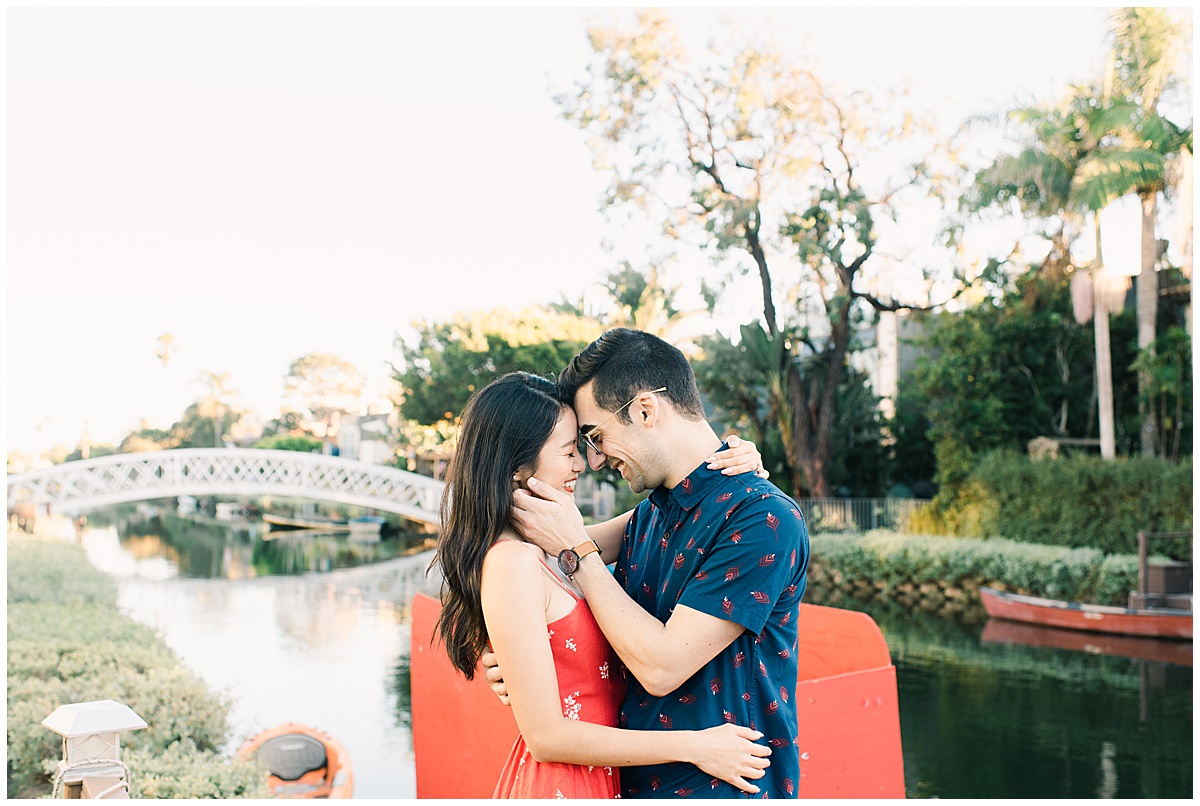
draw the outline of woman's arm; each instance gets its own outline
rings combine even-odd
[[[723,725],[704,731],[674,731],[667,742],[661,732],[624,730],[563,717],[554,662],[547,635],[545,600],[547,577],[533,554],[517,544],[500,543],[489,552],[483,566],[482,601],[489,638],[505,674],[509,700],[521,734],[535,760],[597,766],[625,766],[677,762],[690,762],[750,793],[759,789],[746,780],[762,777],[771,748],[752,742],[762,734],[741,726]]]

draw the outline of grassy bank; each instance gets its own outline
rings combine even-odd
[[[128,705],[148,723],[147,728],[122,734],[122,758],[131,768],[133,798],[267,798],[264,773],[257,765],[232,761],[219,753],[228,738],[228,701],[209,690],[150,629],[119,613],[116,582],[90,565],[82,548],[59,540],[10,535],[7,543],[8,797],[42,797],[50,794],[57,761],[61,758],[61,738],[39,724],[60,704],[109,699]]]

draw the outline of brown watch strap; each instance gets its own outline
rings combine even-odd
[[[599,547],[595,540],[589,539],[578,545],[573,549],[577,557],[581,559],[591,553],[596,553],[600,551]]]

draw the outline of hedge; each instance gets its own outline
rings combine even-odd
[[[211,692],[150,629],[121,614],[116,608],[117,590],[114,581],[91,566],[81,548],[60,542],[9,537],[7,554],[8,600],[8,693],[7,720],[9,797],[49,796],[61,751],[61,738],[42,726],[40,722],[62,704],[107,699],[126,704],[148,723],[147,728],[122,734],[123,759],[131,768],[133,797],[176,798],[267,798],[266,773],[258,764],[230,760],[219,753],[228,740],[229,702]]]
[[[1086,455],[1034,460],[1011,452],[998,451],[983,454],[961,487],[946,491],[907,523],[907,532],[930,533],[986,538],[1001,537],[1027,543],[1097,549],[1105,554],[1137,553],[1137,531],[1168,532],[1192,530],[1193,504],[1192,458],[1176,464],[1152,457],[1123,457],[1109,461]],[[1154,545],[1154,549],[1183,560],[1192,558],[1189,539]]]
[[[861,534],[812,534],[809,585],[815,589],[872,590],[882,596],[914,590],[932,593],[934,588],[959,591],[964,597],[977,599],[976,591],[983,585],[1031,595],[1088,602],[1124,605],[1130,592],[1137,586],[1137,555],[1103,555],[1098,549],[1037,545],[1002,539],[979,539],[900,534],[882,530]]]

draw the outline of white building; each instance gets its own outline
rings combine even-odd
[[[344,414],[340,421],[337,437],[338,452],[340,457],[378,464],[385,464],[393,458],[394,452],[390,441],[391,427],[388,414],[378,414],[356,415]]]

